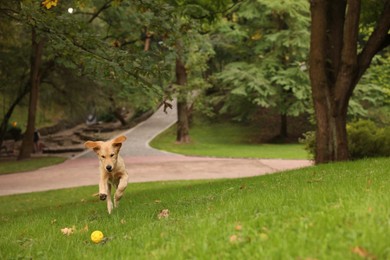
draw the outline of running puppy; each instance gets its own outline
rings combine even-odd
[[[99,194],[100,200],[107,200],[107,205],[108,213],[111,214],[113,207],[117,207],[125,189],[126,189],[128,182],[128,174],[125,168],[125,165],[123,160],[119,153],[122,143],[126,140],[126,136],[120,136],[112,140],[106,142],[100,141],[88,141],[84,144],[86,148],[93,149],[98,156],[100,163],[99,169],[100,171]],[[116,189],[114,196],[114,204],[112,203],[111,194],[111,187],[113,184]]]

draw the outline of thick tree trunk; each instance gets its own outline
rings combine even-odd
[[[316,132],[316,155],[315,159],[316,163],[325,163],[333,161],[339,161],[348,159],[348,148],[347,144],[346,121],[346,114],[338,115],[333,114],[333,105],[328,102],[330,98],[325,94],[323,99],[318,99],[314,101],[315,110],[316,114],[317,125]]]
[[[183,93],[182,91],[179,91],[179,95],[177,101],[178,118],[177,127],[177,134],[176,141],[180,143],[187,143],[190,141],[189,132],[189,121],[187,97],[187,93]],[[182,61],[180,55],[176,60],[176,83],[181,86],[185,86],[187,83],[187,73],[184,65]]]
[[[312,0],[311,5],[312,25],[310,55],[310,76],[312,88],[312,92],[317,124],[316,135],[316,163],[326,163],[332,161],[337,161],[348,160],[348,152],[346,128],[346,122],[348,103],[355,85],[354,80],[357,70],[357,42],[360,8],[360,1],[350,1],[347,8],[346,1],[338,1]]]
[[[41,77],[41,72],[40,70],[42,62],[42,58],[44,43],[44,39],[37,40],[36,33],[35,29],[32,29],[32,43],[31,62],[30,83],[31,81],[30,99],[29,104],[28,117],[27,128],[23,138],[22,146],[18,158],[19,160],[24,159],[30,158],[32,152],[34,148],[34,143],[33,143],[35,127],[36,113],[38,101],[39,88]]]
[[[346,120],[349,100],[359,80],[370,64],[375,54],[390,44],[390,0],[384,3],[383,10],[374,29],[367,42],[363,47],[359,55],[357,45],[358,40],[360,9],[360,0],[311,0],[311,21],[310,74],[312,93],[317,123],[316,144],[316,163],[323,163],[348,159],[348,153],[346,127]]]

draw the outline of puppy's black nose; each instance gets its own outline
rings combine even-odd
[[[106,168],[109,172],[110,171],[112,170],[112,166],[111,165],[107,165]]]

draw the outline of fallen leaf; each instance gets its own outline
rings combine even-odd
[[[230,244],[231,243],[235,243],[238,239],[238,236],[236,235],[231,235],[229,239]]]
[[[57,219],[53,219],[51,222],[51,224],[55,224],[57,221]]]
[[[363,247],[357,246],[352,249],[352,253],[356,254],[364,258],[371,259],[375,259],[377,258],[365,249]]]
[[[163,211],[162,209],[158,215],[158,219],[167,218],[169,217],[169,210],[167,209],[163,209]]]
[[[120,222],[122,224],[126,224],[126,220],[125,219],[121,219]]]
[[[69,236],[70,235],[74,232],[75,229],[74,228],[70,228],[66,227],[62,229],[61,228],[61,232],[65,235]]]
[[[156,200],[153,202],[157,203],[161,203],[161,200]]]
[[[235,226],[235,230],[237,231],[241,231],[242,229],[242,225],[239,224]]]

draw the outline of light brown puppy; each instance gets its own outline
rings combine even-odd
[[[98,156],[100,163],[99,167],[100,171],[99,194],[100,200],[107,200],[107,205],[108,213],[111,214],[113,207],[117,207],[125,189],[126,189],[128,182],[128,174],[125,168],[125,164],[122,157],[119,154],[119,152],[123,142],[126,140],[126,136],[120,136],[112,140],[106,142],[100,141],[87,141],[84,145],[88,148],[93,149]],[[111,198],[111,188],[112,184],[116,189],[114,196],[114,206]]]

